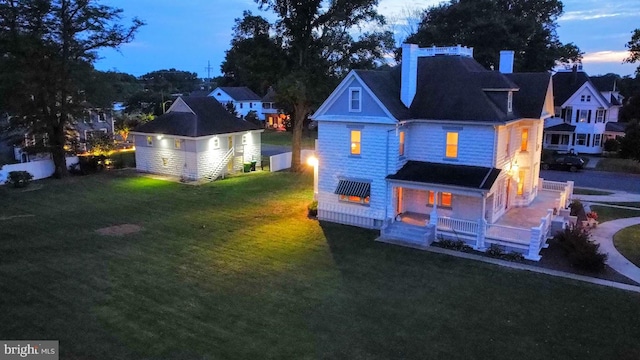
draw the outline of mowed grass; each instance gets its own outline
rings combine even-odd
[[[0,310],[0,339],[59,339],[62,359],[546,359],[640,359],[640,294],[505,268],[374,242],[376,232],[352,227],[314,221],[305,216],[312,194],[312,174],[257,173],[197,187],[132,176],[104,175],[37,182],[30,192],[0,186]],[[118,237],[98,236],[96,229],[119,224],[142,225],[142,232]]]
[[[640,225],[636,225],[630,227],[624,228],[614,235],[614,244],[616,248],[621,254],[635,265],[640,267]]]
[[[272,145],[291,146],[292,144],[292,132],[288,131],[278,131],[270,129],[266,129],[261,136],[261,143],[266,144]],[[305,129],[304,128],[302,136],[302,149],[315,149],[315,141],[318,135],[318,131]]]
[[[631,159],[609,158],[601,158],[596,165],[596,169],[604,171],[616,172],[631,173],[640,174],[640,162]]]
[[[573,195],[609,195],[614,194],[611,192],[598,190],[585,188],[574,188],[573,191]]]
[[[636,209],[629,209],[619,208],[602,205],[591,205],[590,207],[591,211],[595,211],[598,215],[598,222],[604,222],[623,218],[636,217],[640,216],[640,208]]]

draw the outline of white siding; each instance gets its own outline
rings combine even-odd
[[[461,125],[442,123],[412,123],[407,138],[407,156],[412,160],[432,162],[491,167],[493,159],[492,152],[494,140],[494,130],[493,126],[471,125]],[[445,158],[446,136],[447,132],[458,132],[458,155],[456,159],[449,159]]]
[[[175,149],[173,146],[173,138],[169,138],[165,137],[161,140],[154,138],[153,146],[146,146],[146,136],[136,135],[137,145],[135,154],[136,160],[136,168],[140,171],[195,179],[197,175],[197,167],[195,157],[195,153],[186,151],[186,146],[181,149]],[[139,145],[138,137],[142,138],[145,145]]]
[[[357,221],[368,219],[382,220],[387,216],[394,216],[386,213],[386,204],[390,202],[391,195],[388,191],[385,178],[389,169],[397,165],[397,149],[393,155],[387,153],[388,141],[395,136],[395,126],[370,124],[352,129],[350,123],[320,122],[318,130],[319,186],[319,192],[318,196],[320,217],[326,216],[330,213],[351,215]],[[341,202],[334,192],[337,187],[339,180],[344,178],[359,179],[371,182],[371,194],[369,206]],[[350,156],[350,130],[361,130],[361,156]]]

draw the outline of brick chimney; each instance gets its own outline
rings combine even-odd
[[[504,74],[509,74],[513,72],[514,62],[514,51],[510,50],[501,50],[500,53],[499,67],[499,71]]]

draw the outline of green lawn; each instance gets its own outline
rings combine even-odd
[[[591,211],[595,211],[598,215],[598,222],[604,222],[622,218],[636,217],[640,216],[640,209],[636,210],[632,209],[625,209],[617,208],[606,206],[594,205],[590,206]]]
[[[31,185],[31,192],[0,186],[0,310],[0,339],[59,339],[62,359],[538,359],[640,359],[640,294],[587,284],[374,242],[376,232],[306,219],[306,208],[312,195],[312,174],[260,173],[232,178],[199,187],[110,173],[97,176],[42,181]],[[96,229],[119,224],[142,225],[142,232],[118,237],[98,236]]]
[[[640,209],[640,202],[599,202],[603,204],[608,204],[636,208]]]
[[[598,190],[583,188],[574,188],[573,190],[573,194],[576,195],[607,195],[614,194],[611,192]]]
[[[636,225],[634,226],[628,227],[620,231],[614,235],[614,244],[616,248],[623,256],[636,265],[640,267],[640,225]]]
[[[633,173],[640,174],[640,162],[633,160],[629,159],[609,158],[601,158],[596,165],[596,169],[599,170],[615,172]]]
[[[276,145],[291,146],[292,142],[292,133],[287,131],[278,131],[267,129],[262,133],[261,140],[262,144]],[[317,139],[318,131],[303,130],[302,144],[302,148],[307,149],[315,149],[315,139]]]

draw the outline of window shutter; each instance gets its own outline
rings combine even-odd
[[[577,134],[573,133],[572,140],[572,146],[575,146],[576,135]]]
[[[562,108],[561,111],[561,118],[562,118],[565,123],[567,119],[566,118],[566,108]]]
[[[588,146],[589,146],[590,142],[590,135],[592,134],[587,134],[586,142],[585,145]]]
[[[590,123],[591,122],[591,118],[592,110],[589,110],[588,113],[587,119],[587,123]]]

